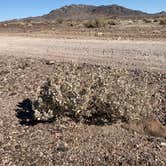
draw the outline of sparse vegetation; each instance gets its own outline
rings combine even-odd
[[[95,20],[91,20],[87,21],[84,25],[86,26],[84,27],[91,28],[98,28],[105,27],[106,24],[104,20],[100,19],[93,19]]]
[[[160,25],[166,25],[166,19],[161,19],[160,21]]]
[[[147,117],[154,111],[156,111],[157,107],[154,103],[154,99],[157,100],[157,89],[147,83],[146,76],[143,81],[143,84],[139,85],[135,84],[127,71],[123,70],[110,70],[106,68],[102,67],[96,67],[85,65],[67,65],[69,66],[60,67],[56,70],[58,71],[52,79],[47,81],[40,89],[35,100],[34,105],[35,115],[38,120],[49,120],[61,115],[67,114],[67,115],[71,116],[78,121],[83,121],[89,123],[112,123],[118,120],[138,119]]]
[[[110,21],[109,19],[107,23],[110,25],[117,25],[118,23],[118,21],[114,19],[110,19]]]
[[[60,18],[58,18],[57,21],[58,24],[62,24],[64,20]]]
[[[117,25],[118,23],[119,22],[115,19],[95,19],[93,20],[89,20],[84,24],[86,28],[100,28],[105,27],[109,25]]]
[[[153,20],[154,23],[159,21],[157,18]]]
[[[153,21],[150,19],[145,18],[144,17],[143,22],[147,23],[151,23]]]

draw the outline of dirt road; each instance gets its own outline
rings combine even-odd
[[[108,65],[115,67],[140,68],[140,69],[153,70],[164,71],[166,68],[166,42],[162,41],[122,41],[100,40],[84,40],[68,39],[42,38],[24,37],[12,36],[14,37],[4,36],[0,36],[0,56],[9,56],[26,57],[43,58],[51,60],[62,61],[82,62],[93,63]]]

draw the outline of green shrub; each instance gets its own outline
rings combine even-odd
[[[48,80],[42,87],[40,87],[35,100],[34,103],[35,116],[37,120],[49,120],[54,118],[60,115],[66,115],[71,117],[79,121],[90,123],[112,123],[118,120],[139,119],[142,117],[146,117],[157,108],[154,104],[153,98],[156,94],[156,88],[149,86],[146,80],[146,76],[143,81],[142,79],[143,84],[139,85],[132,80],[133,79],[127,71],[123,70],[111,70],[105,67],[98,67],[86,65],[63,65],[65,66],[60,66],[55,69],[56,72],[52,79]]]

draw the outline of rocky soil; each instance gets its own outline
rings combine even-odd
[[[110,125],[99,126],[95,125],[89,125],[75,122],[71,119],[67,117],[63,117],[51,123],[39,123],[35,124],[31,123],[21,123],[24,118],[31,115],[25,112],[19,116],[16,116],[17,110],[30,107],[28,98],[29,99],[34,97],[39,86],[41,86],[48,77],[52,77],[56,67],[59,63],[40,58],[32,58],[31,54],[29,54],[31,57],[24,57],[24,53],[13,56],[11,55],[2,54],[2,47],[1,45],[0,66],[0,117],[0,165],[15,165],[19,166],[26,165],[72,165],[161,165],[165,166],[166,162],[165,154],[166,154],[165,138],[158,138],[126,130],[121,127],[121,123],[117,123]],[[161,88],[163,96],[165,95],[165,83],[166,79],[165,72],[161,71],[148,71],[150,80],[157,83]],[[165,105],[163,102],[161,111],[155,117],[161,119],[162,123],[165,124]],[[136,70],[130,72],[131,74],[140,80],[144,75],[144,71]],[[61,65],[67,65],[67,63],[61,63]],[[47,56],[44,52],[42,56]],[[161,52],[164,50],[164,46],[161,50]],[[156,69],[160,69],[158,65]]]

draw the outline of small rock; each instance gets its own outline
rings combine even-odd
[[[165,146],[166,148],[166,143],[165,142],[161,142],[161,146]]]
[[[8,95],[10,96],[14,96],[18,94],[16,92],[12,92]]]
[[[15,149],[17,150],[21,149],[21,145],[15,145]]]
[[[55,61],[47,61],[46,64],[49,65],[54,65],[55,63]]]
[[[63,142],[59,142],[57,145],[56,150],[60,152],[64,152],[68,150],[68,145],[67,144]]]
[[[3,120],[0,120],[0,125],[2,128],[3,124]]]
[[[0,135],[0,142],[3,142],[4,141],[4,137],[1,133]]]

